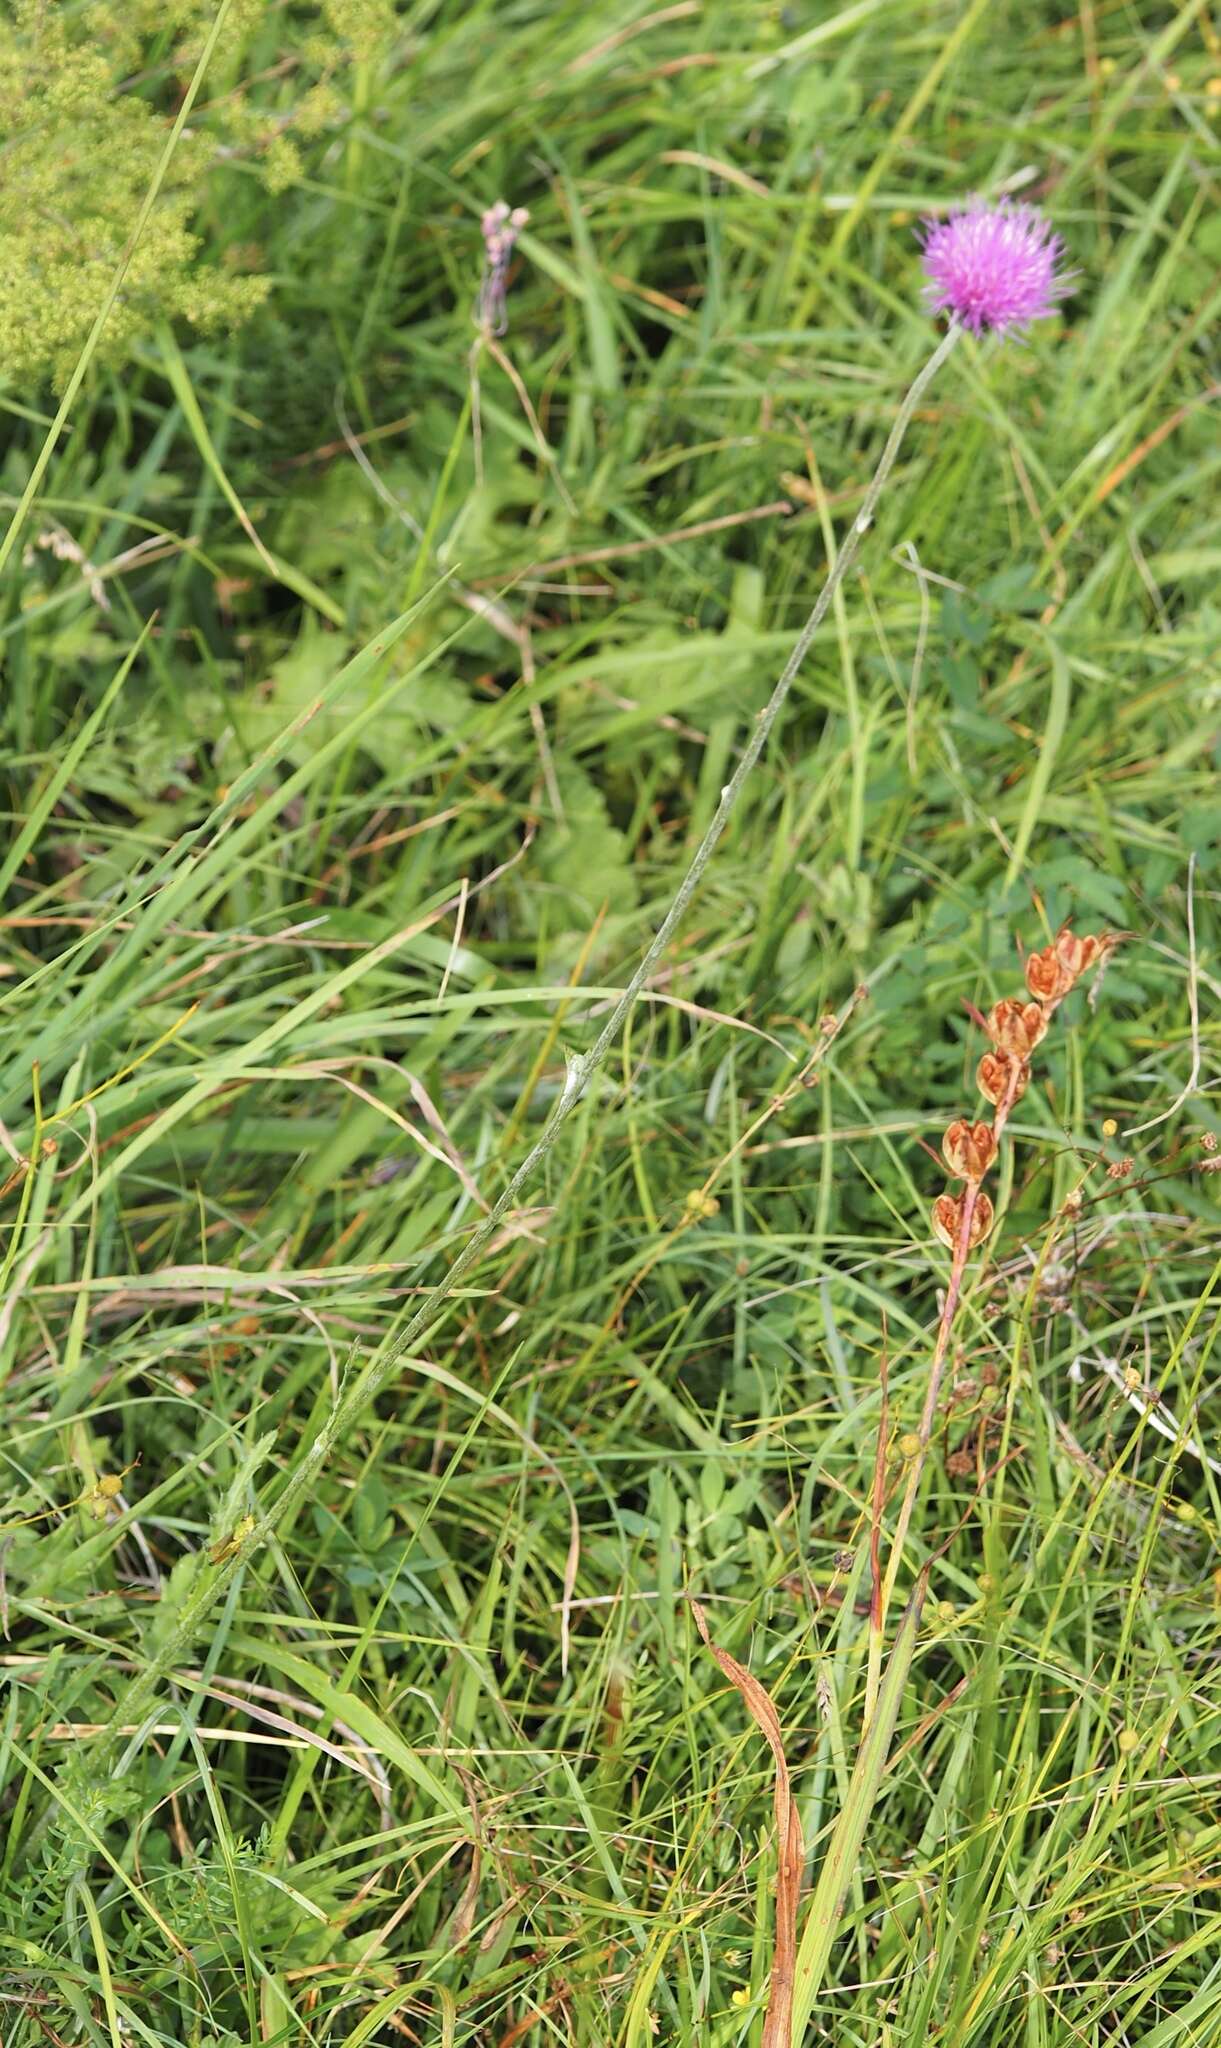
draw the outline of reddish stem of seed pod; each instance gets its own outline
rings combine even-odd
[[[961,1194],[943,1193],[933,1204],[931,1222],[936,1236],[952,1250],[951,1276],[942,1307],[919,1430],[920,1450],[910,1465],[882,1591],[878,1629],[880,1634],[901,1561],[905,1540],[930,1443],[952,1330],[970,1250],[991,1231],[994,1206],[980,1183],[995,1159],[1008,1118],[1031,1078],[1028,1057],[1043,1037],[1054,1009],[1084,972],[1107,956],[1124,935],[1117,932],[1079,938],[1065,925],[1052,945],[1029,957],[1024,973],[1031,1000],[1002,999],[982,1021],[995,1048],[982,1056],[976,1073],[981,1092],[995,1110],[992,1125],[958,1118],[947,1128],[942,1149],[951,1173],[967,1182]]]

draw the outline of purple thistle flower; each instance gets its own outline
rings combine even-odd
[[[1003,202],[991,208],[977,199],[944,220],[926,222],[923,257],[929,310],[945,310],[977,335],[990,328],[1004,334],[1051,314],[1070,284],[1060,267],[1064,253],[1062,241],[1037,208]]]

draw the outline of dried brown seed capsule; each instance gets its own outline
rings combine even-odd
[[[1040,1003],[1032,1001],[1024,1003],[1014,999],[1003,999],[993,1006],[984,1024],[992,1044],[1002,1051],[1016,1055],[1020,1060],[1026,1060],[1045,1034],[1047,1027],[1047,1017]]]
[[[1029,1080],[1029,1066],[1016,1060],[1010,1053],[987,1053],[981,1058],[977,1071],[977,1080],[981,1093],[996,1107],[1007,1101],[1012,1106],[1024,1093]]]
[[[982,1121],[974,1123],[959,1118],[948,1127],[943,1140],[943,1154],[950,1174],[978,1183],[990,1168],[996,1152],[996,1143],[990,1126]]]
[[[1103,941],[1093,936],[1077,937],[1066,924],[1058,934],[1055,943],[1055,952],[1060,963],[1074,982],[1094,964],[1103,949]]]
[[[944,1194],[934,1203],[931,1214],[932,1226],[937,1237],[951,1249],[956,1248],[961,1233],[965,1195],[955,1196]],[[969,1234],[969,1248],[977,1245],[991,1230],[993,1219],[993,1208],[989,1197],[981,1191],[976,1193],[972,1210]]]
[[[1072,989],[1074,975],[1061,961],[1054,946],[1050,946],[1026,959],[1025,978],[1031,996],[1043,1003],[1057,1003]]]

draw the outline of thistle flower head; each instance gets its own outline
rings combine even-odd
[[[989,328],[1005,334],[1051,314],[1069,282],[1061,268],[1064,246],[1042,214],[1032,207],[1004,202],[992,207],[975,200],[944,220],[926,222],[924,245],[925,292],[930,311],[946,311],[978,335]]]

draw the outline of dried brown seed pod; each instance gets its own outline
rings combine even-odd
[[[1041,951],[1030,955],[1025,964],[1025,979],[1031,995],[1038,1001],[1045,1004],[1056,1004],[1071,990],[1075,977],[1059,958],[1055,946],[1049,946]]]
[[[977,1070],[977,1080],[981,1093],[996,1107],[1006,1101],[1011,1107],[1024,1093],[1030,1077],[1029,1066],[1008,1052],[984,1053]]]
[[[1058,933],[1055,943],[1055,951],[1059,962],[1074,982],[1096,962],[1104,948],[1104,941],[1091,935],[1077,937],[1066,924]]]
[[[994,1005],[985,1021],[985,1027],[991,1041],[999,1050],[1016,1055],[1020,1060],[1026,1060],[1045,1034],[1047,1027],[1047,1016],[1039,1002],[1024,1002],[1014,999],[1003,999]]]
[[[969,1120],[959,1119],[950,1124],[944,1136],[942,1150],[951,1175],[976,1183],[982,1180],[991,1165],[996,1153],[996,1144],[991,1127],[982,1121],[972,1124]]]
[[[931,1214],[932,1226],[937,1237],[951,1250],[956,1248],[961,1232],[966,1194],[954,1196],[947,1193],[939,1197],[933,1206]],[[993,1220],[993,1208],[990,1198],[981,1191],[976,1191],[972,1208],[968,1242],[970,1248],[976,1245],[991,1231]]]

